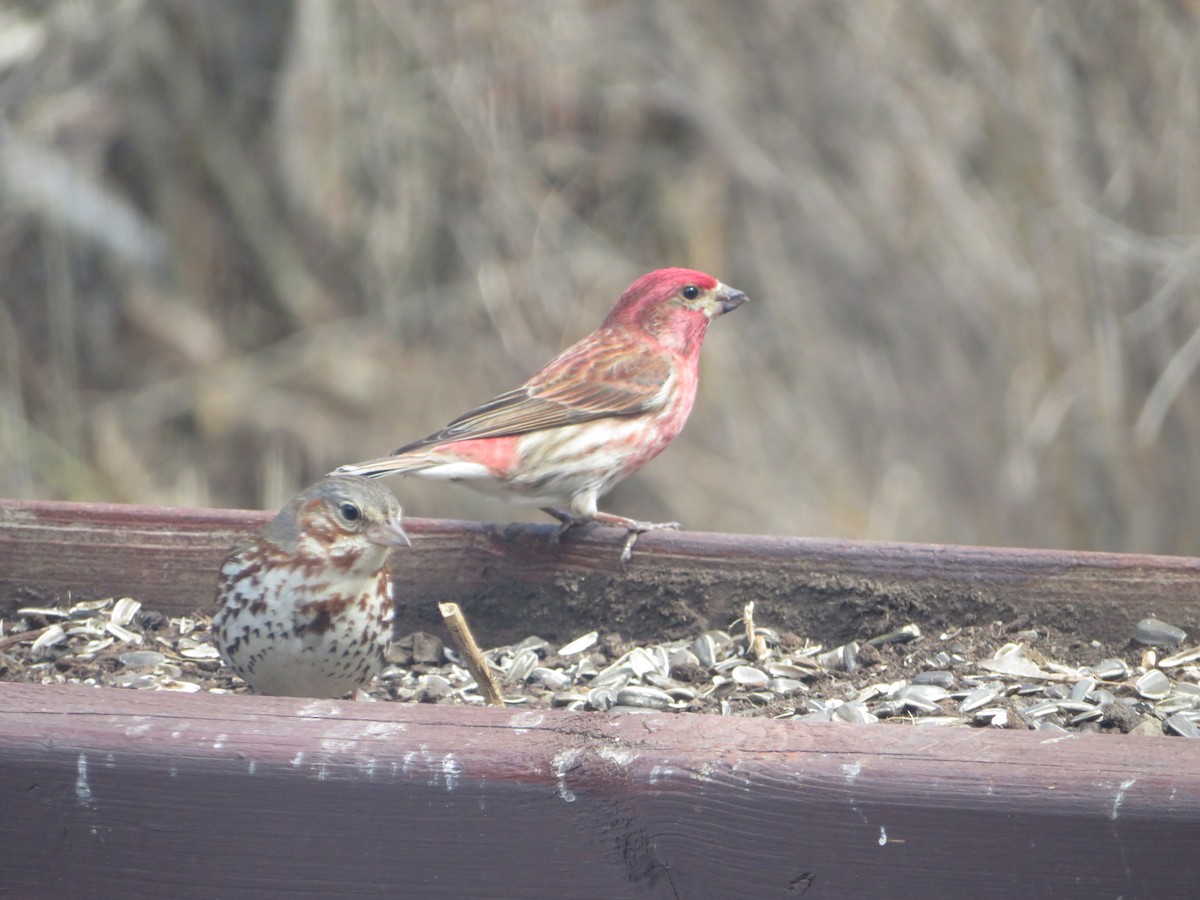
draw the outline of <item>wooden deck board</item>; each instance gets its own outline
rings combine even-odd
[[[599,528],[550,544],[551,525],[502,525],[411,518],[405,523],[415,547],[394,553],[399,632],[439,628],[438,600],[459,601],[483,639],[498,644],[534,633],[564,641],[575,635],[559,633],[566,617],[578,634],[594,627],[616,628],[634,639],[724,626],[738,617],[745,600],[756,600],[761,620],[833,642],[911,622],[938,627],[1019,616],[1082,632],[1080,637],[1124,641],[1142,616],[1154,615],[1200,633],[1200,559],[1082,552],[863,542],[682,532],[642,536],[626,570],[617,565],[621,531]],[[0,610],[37,595],[92,597],[128,594],[166,613],[180,614],[213,607],[216,571],[232,544],[265,524],[267,513],[0,500]]]
[[[1200,756],[1183,740],[890,726],[858,727],[664,714],[618,715],[458,708],[0,684],[0,795],[6,798],[0,833],[6,884],[20,896],[225,897],[247,896],[600,897],[981,897],[1022,897],[1183,896],[1200,879]]]
[[[419,896],[429,898],[1107,897],[1188,896],[1200,880],[1200,753],[1184,738],[1049,734],[896,725],[848,726],[692,715],[614,715],[166,693],[0,683],[0,895],[51,897]],[[1194,559],[683,533],[646,535],[626,571],[617,566],[618,534],[601,528],[550,545],[550,527],[411,520],[414,549],[396,554],[401,630],[437,627],[437,600],[458,600],[489,644],[537,632],[561,640],[600,624],[636,639],[726,623],[752,598],[761,620],[830,640],[914,621],[933,626],[1012,615],[1119,642],[1143,615],[1156,614],[1196,633],[1200,620],[1200,561]],[[266,513],[0,501],[0,611],[37,598],[131,595],[169,614],[211,608],[216,568],[232,542],[263,525]]]

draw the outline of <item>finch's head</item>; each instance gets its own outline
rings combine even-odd
[[[664,343],[686,352],[697,350],[712,319],[736,308],[748,300],[745,293],[725,285],[709,275],[699,271],[680,268],[667,268],[651,272],[638,279],[625,291],[605,319],[605,326],[621,326],[641,329]]]

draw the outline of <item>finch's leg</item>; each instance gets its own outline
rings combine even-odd
[[[551,544],[557,544],[562,537],[573,527],[577,525],[582,524],[589,520],[579,518],[566,511],[555,508],[546,507],[541,510],[561,522],[559,529],[558,527],[551,539]]]

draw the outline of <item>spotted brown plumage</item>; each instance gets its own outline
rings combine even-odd
[[[329,476],[299,494],[277,514],[257,540],[229,554],[221,568],[217,597],[220,608],[212,624],[213,640],[224,661],[258,693],[321,698],[339,697],[366,684],[382,670],[391,635],[393,605],[388,557],[393,547],[410,542],[401,525],[401,510],[394,494],[378,483],[356,475]]]
[[[451,481],[525,505],[537,506],[564,523],[560,533],[580,522],[595,521],[620,526],[628,532],[621,559],[626,561],[637,533],[677,524],[642,522],[598,511],[598,502],[613,486],[657,456],[681,431],[695,402],[700,349],[710,321],[747,301],[746,295],[699,271],[670,267],[643,275],[624,292],[598,329],[560,354],[519,387],[465,413],[427,437],[399,448],[392,455],[340,467],[336,472],[376,477],[395,473]]]

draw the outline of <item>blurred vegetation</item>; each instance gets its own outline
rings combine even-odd
[[[754,2],[418,2],[68,0],[0,5],[0,496],[274,507],[334,465],[385,453],[523,378],[595,325],[634,276],[666,264],[699,267],[748,292],[755,302],[715,324],[705,349],[700,396],[689,427],[666,455],[610,495],[607,510],[710,530],[1195,553],[1200,550],[1200,13],[1196,0],[1095,3],[1088,0],[758,0]],[[539,519],[452,487],[392,480],[410,515]]]

